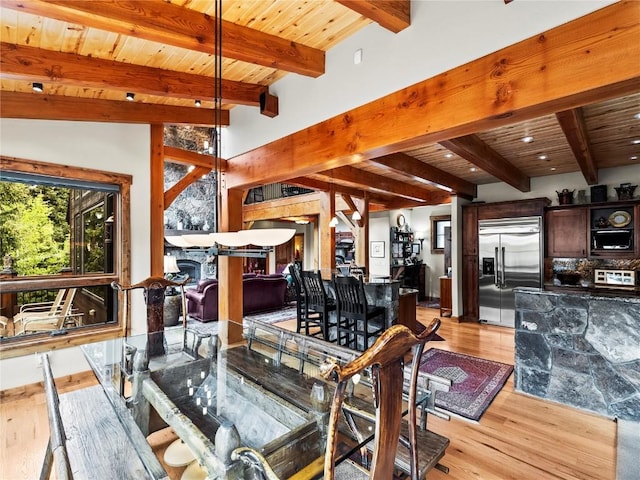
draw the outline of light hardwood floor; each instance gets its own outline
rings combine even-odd
[[[451,469],[448,475],[435,470],[429,473],[428,480],[543,480],[548,479],[587,480],[614,480],[616,456],[616,423],[609,419],[518,393],[514,389],[512,376],[479,421],[474,423],[454,418],[448,421],[429,416],[429,428],[450,438],[451,444],[442,462]],[[48,429],[44,394],[25,394],[25,398],[5,400],[0,405],[0,480],[37,479],[48,437]],[[455,351],[507,363],[513,363],[513,330],[500,327],[475,324],[461,324],[445,318],[439,333],[447,340],[431,345],[438,348]],[[424,323],[439,314],[438,310],[418,308],[418,319]],[[153,441],[160,455],[172,437],[161,437]],[[78,383],[70,383],[72,389],[86,385],[90,381],[84,380]],[[179,471],[170,468],[169,473],[179,479]]]

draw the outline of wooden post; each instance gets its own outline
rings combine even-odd
[[[329,192],[322,192],[319,218],[318,223],[319,241],[320,247],[319,258],[320,262],[318,267],[322,274],[323,278],[330,279],[332,272],[335,268],[335,229],[329,226],[329,223],[335,215],[335,194],[332,187]]]
[[[218,256],[218,305],[219,311],[218,316],[219,320],[230,320],[238,325],[242,325],[243,310],[242,257]],[[243,191],[238,189],[228,190],[225,185],[223,173],[221,185],[221,214],[219,231],[238,231],[243,227],[242,211],[242,205]],[[241,329],[228,324],[223,324],[229,327],[219,332],[220,340],[225,345],[235,343],[242,340],[242,333]]]
[[[151,128],[150,171],[150,276],[162,277],[164,274],[163,256],[164,258],[164,202],[164,129],[162,124],[152,124]]]
[[[13,317],[15,313],[17,301],[17,293],[13,292],[14,293],[0,293],[0,310],[1,314],[7,317]],[[13,267],[13,258],[9,255],[5,255],[3,262],[4,262],[3,269],[0,273],[0,279],[14,279],[17,275],[17,271]]]

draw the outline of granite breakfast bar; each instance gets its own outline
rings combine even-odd
[[[515,359],[515,386],[518,391],[608,416],[628,420],[640,421],[640,297],[620,295],[600,295],[588,293],[569,293],[521,288],[515,291],[516,306]]]

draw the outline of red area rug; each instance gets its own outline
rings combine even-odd
[[[435,395],[435,405],[454,414],[476,421],[479,419],[501,389],[513,370],[513,366],[468,355],[432,348],[423,353],[419,370],[452,380],[452,385],[449,392],[437,391]]]

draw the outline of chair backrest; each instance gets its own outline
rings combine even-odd
[[[289,272],[292,277],[297,299],[299,302],[305,294],[303,282],[299,265],[294,263],[289,267]]]
[[[321,310],[325,308],[327,303],[327,297],[325,287],[319,271],[302,271],[300,272],[304,287],[305,295],[305,302],[308,309],[317,309]]]
[[[53,302],[50,309],[49,314],[50,315],[54,315],[59,311],[63,304],[67,291],[66,289],[60,289],[57,293],[56,297]]]
[[[416,263],[405,267],[405,274],[404,278],[403,285],[408,287],[417,288],[419,281],[419,274],[421,267],[422,261],[416,261]]]
[[[414,368],[409,385],[409,406],[410,418],[409,423],[413,422],[413,435],[409,425],[410,435],[415,440],[416,417],[415,406],[418,365],[424,344],[435,335],[440,325],[440,319],[434,319],[428,327],[416,337],[409,329],[402,325],[395,325],[385,331],[368,350],[356,359],[341,367],[335,364],[328,365],[324,370],[324,376],[332,376],[338,381],[332,402],[324,464],[324,480],[331,480],[335,479],[335,463],[337,452],[339,418],[348,384],[352,377],[367,368],[371,367],[376,409],[376,417],[374,447],[369,478],[376,480],[387,480],[393,478],[395,460],[400,434],[403,412],[403,370],[405,357],[415,346],[413,364]],[[417,460],[417,454],[412,454]]]
[[[128,322],[129,298],[131,290],[142,288],[144,291],[145,302],[147,306],[147,330],[148,344],[147,348],[150,356],[157,356],[165,353],[164,344],[164,304],[165,292],[167,287],[179,287],[181,292],[182,306],[183,326],[186,327],[186,299],[184,290],[184,286],[188,280],[188,278],[181,282],[176,282],[160,277],[149,277],[144,280],[136,284],[128,286],[123,286],[115,282],[111,283],[112,288],[124,293],[123,312],[124,310],[124,327],[127,332],[129,327]]]
[[[368,307],[363,281],[361,277],[347,276],[335,276],[333,279],[337,308],[338,316],[343,316],[356,318],[366,314]]]
[[[67,293],[64,299],[64,302],[61,307],[59,315],[63,317],[70,315],[72,311],[73,303],[75,296],[77,292],[77,288],[70,288]]]

